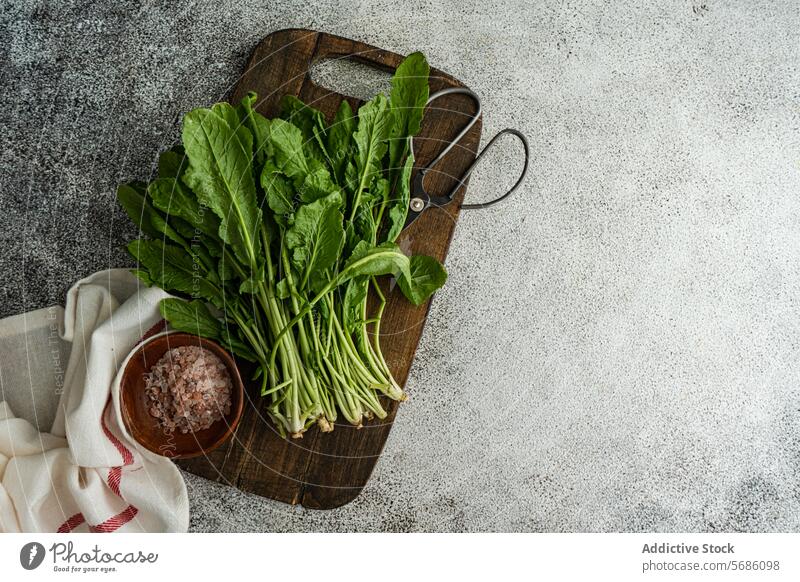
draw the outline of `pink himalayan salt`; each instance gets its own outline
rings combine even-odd
[[[145,376],[145,391],[149,399],[149,411],[152,416],[158,419],[165,432],[171,433],[177,428],[183,433],[194,432],[208,428],[230,412],[232,384],[228,370],[222,361],[214,354],[207,349],[196,346],[181,346],[169,350],[164,354]]]

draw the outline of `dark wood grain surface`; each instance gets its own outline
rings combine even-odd
[[[367,422],[361,430],[338,422],[333,432],[322,434],[315,428],[308,431],[302,439],[282,439],[260,405],[257,386],[246,387],[245,409],[238,429],[231,440],[207,456],[181,461],[178,465],[192,473],[254,493],[288,503],[316,509],[335,508],[352,501],[366,484],[380,455],[400,405],[385,398],[381,401],[389,414],[385,420]],[[314,63],[327,58],[350,58],[391,72],[402,60],[401,55],[337,36],[300,29],[292,29],[272,33],[256,47],[240,80],[232,92],[231,101],[238,101],[249,91],[257,91],[260,101],[256,109],[268,117],[277,116],[280,98],[291,93],[322,111],[330,121],[341,100],[346,97],[356,109],[360,103],[357,99],[336,93],[312,82],[308,71]],[[413,306],[384,280],[388,300],[381,328],[381,347],[394,376],[401,385],[405,384],[423,328],[429,305]],[[473,103],[466,96],[454,95],[440,98],[426,112],[421,133],[415,143],[417,166],[425,166],[458,132],[475,110]],[[458,216],[458,205],[465,195],[463,187],[452,205],[429,210],[400,236],[398,243],[406,252],[427,254],[444,261]],[[475,157],[482,127],[479,121],[452,152],[426,177],[426,187],[432,195],[447,193]],[[447,87],[464,86],[450,75],[431,69],[431,92]]]

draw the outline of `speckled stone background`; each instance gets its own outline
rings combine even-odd
[[[122,180],[149,177],[160,149],[176,138],[180,112],[224,97],[258,40],[278,28],[310,26],[402,52],[423,49],[432,63],[463,80],[484,98],[486,136],[508,125],[524,129],[532,144],[533,171],[522,192],[504,207],[462,216],[447,263],[451,279],[435,300],[408,387],[414,398],[403,408],[369,486],[354,503],[333,512],[314,512],[275,503],[187,475],[194,531],[294,530],[797,531],[800,527],[800,217],[800,5],[796,2],[719,1],[587,2],[382,1],[376,2],[38,2],[2,0],[0,50],[0,317],[60,302],[70,283],[100,268],[131,265],[119,246],[135,232],[114,203],[114,186]],[[472,199],[489,198],[519,166],[510,144],[473,178]]]

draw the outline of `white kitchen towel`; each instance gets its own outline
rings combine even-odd
[[[188,498],[185,484],[175,464],[142,448],[128,435],[121,420],[118,395],[121,372],[133,348],[161,322],[157,303],[168,294],[157,288],[144,288],[127,269],[104,270],[76,283],[68,292],[65,309],[49,308],[0,320],[0,531],[45,532],[89,531],[160,532],[186,531],[188,527]],[[25,411],[15,417],[11,403]]]

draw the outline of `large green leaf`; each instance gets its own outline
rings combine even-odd
[[[187,166],[188,162],[182,144],[172,148],[161,153],[159,157],[158,168],[158,176],[165,178],[180,178]]]
[[[346,330],[351,333],[355,332],[363,320],[363,315],[364,303],[367,297],[369,282],[369,278],[365,276],[360,276],[352,279],[347,283],[343,299],[342,312],[342,322]]]
[[[410,200],[410,182],[414,161],[413,153],[409,153],[403,166],[402,172],[400,174],[394,191],[395,195],[393,199],[389,201],[387,218],[388,224],[388,228],[385,235],[385,241],[394,242],[404,228],[407,217]]]
[[[348,102],[345,98],[341,103],[327,134],[326,147],[336,180],[340,184],[345,184],[345,170],[353,142],[353,134],[356,128],[356,119]]]
[[[261,184],[267,200],[267,204],[274,213],[279,216],[285,215],[293,213],[295,209],[294,196],[294,190],[291,184],[271,160],[267,160],[264,165],[261,177]]]
[[[256,201],[256,191],[252,167],[252,136],[244,125],[235,130],[221,115],[220,111],[230,119],[232,108],[225,103],[223,107],[215,106],[215,110],[197,109],[184,116],[183,140],[190,164],[184,175],[184,181],[195,193],[200,202],[214,211],[220,219],[219,237],[231,246],[235,254],[244,265],[255,265],[259,260],[261,247],[259,233],[261,226],[261,213]],[[242,138],[249,135],[251,140]]]
[[[399,175],[401,162],[408,151],[408,137],[415,135],[419,132],[425,106],[429,96],[429,86],[428,81],[430,68],[423,54],[416,51],[410,55],[401,63],[391,81],[392,87],[390,95],[391,113],[392,120],[390,133],[389,158],[389,170],[392,177]]]
[[[345,249],[348,256],[359,242],[364,241],[371,245],[376,243],[378,226],[374,212],[375,205],[380,205],[388,193],[389,185],[387,180],[383,178],[377,178],[373,183],[369,190],[362,195],[359,209],[346,228],[346,244]]]
[[[376,246],[370,246],[366,241],[362,241],[356,247],[340,274],[340,283],[361,275],[370,276],[393,275],[397,277],[403,277],[410,278],[410,265],[409,258],[393,243],[386,243]]]
[[[202,298],[219,305],[219,295],[217,289],[206,277],[202,266],[198,264],[197,259],[188,254],[182,248],[164,244],[161,240],[144,240],[138,239],[128,244],[127,249],[130,253],[148,272],[150,280],[159,287],[167,291],[182,293],[197,298]]]
[[[211,314],[203,301],[197,300],[187,301],[176,298],[166,298],[160,302],[159,309],[162,316],[174,329],[212,339],[220,339],[222,328],[220,321]]]
[[[307,157],[323,161],[327,159],[325,147],[327,128],[324,115],[318,110],[304,103],[294,95],[285,95],[280,102],[282,118],[288,121],[301,130],[304,139],[303,146]]]
[[[197,199],[187,187],[174,178],[158,178],[148,185],[148,193],[150,198],[155,206],[170,216],[180,217],[203,234],[217,238],[219,231],[220,221],[216,214],[199,203]]]
[[[142,183],[132,183],[119,185],[117,192],[117,198],[121,205],[129,216],[145,235],[155,239],[167,239],[177,243],[188,250],[188,244],[183,236],[168,223],[167,217],[163,215],[150,204]]]
[[[385,96],[380,94],[366,103],[359,109],[357,130],[354,135],[354,141],[356,145],[355,166],[357,174],[355,180],[355,190],[351,204],[350,211],[351,218],[355,215],[361,202],[361,196],[364,191],[372,182],[375,177],[380,175],[382,171],[382,160],[387,150],[387,138],[391,127],[388,101]]]
[[[211,108],[211,111],[224,120],[227,124],[236,134],[244,146],[245,150],[252,153],[253,149],[254,138],[252,133],[244,123],[236,108],[228,103],[222,102],[214,104]]]
[[[340,255],[344,240],[343,217],[339,208],[341,197],[335,194],[302,206],[297,210],[293,225],[285,234],[286,247],[291,251],[291,260],[295,269],[302,274],[301,287],[305,287],[307,282],[324,276],[325,271],[332,267]]]
[[[302,179],[310,172],[303,147],[304,139],[302,131],[291,123],[282,119],[274,119],[271,124],[270,139],[273,147],[276,165],[279,171],[289,177]]]
[[[255,110],[254,107],[257,101],[257,94],[253,92],[248,92],[246,96],[243,98],[239,107],[239,116],[242,121],[249,130],[253,137],[254,158],[259,169],[263,165],[266,159],[272,156],[272,147],[269,135],[270,133],[270,124],[269,120]]]
[[[325,165],[313,158],[309,163],[309,173],[301,180],[295,182],[302,201],[308,203],[336,192],[340,191],[339,187],[331,180],[331,176]]]
[[[415,305],[421,305],[437,290],[442,287],[447,278],[447,273],[444,267],[434,258],[424,255],[415,255],[410,258],[410,272],[408,277],[398,277],[398,284],[406,298]]]
[[[224,347],[238,356],[251,361],[256,361],[256,357],[250,348],[234,335],[228,324],[224,324],[211,314],[204,302],[198,300],[186,301],[175,298],[167,298],[160,301],[159,308],[161,314],[169,323],[171,327],[177,330],[210,339],[220,341]]]

